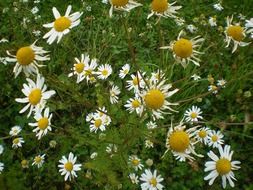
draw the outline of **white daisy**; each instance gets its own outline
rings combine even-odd
[[[80,19],[79,19],[83,13],[77,12],[70,14],[72,7],[70,4],[67,8],[67,9],[64,16],[61,16],[57,9],[54,6],[52,10],[55,18],[55,21],[51,23],[47,24],[44,24],[43,27],[47,28],[51,28],[51,30],[43,36],[44,39],[48,38],[47,41],[48,44],[52,44],[58,37],[57,43],[59,43],[63,36],[70,32],[70,30],[80,24]]]
[[[133,184],[138,184],[139,182],[138,176],[134,173],[130,173],[129,176],[130,179]]]
[[[150,169],[146,169],[144,173],[143,172],[140,178],[141,182],[142,180],[141,189],[144,190],[162,190],[164,186],[160,183],[163,181],[163,177],[162,179],[161,175],[157,175],[157,169],[156,171],[155,169],[153,174]]]
[[[224,9],[221,4],[222,3],[217,3],[213,5],[214,9],[219,10],[217,11],[222,11]]]
[[[52,130],[51,126],[51,122],[52,114],[50,114],[49,109],[48,107],[44,109],[44,113],[43,116],[41,112],[35,113],[34,118],[37,121],[34,123],[29,123],[30,126],[35,127],[35,129],[33,129],[33,132],[35,132],[38,139],[39,140],[44,136],[48,133],[47,132]]]
[[[59,160],[60,164],[58,165],[59,169],[60,167],[59,172],[61,172],[61,175],[65,175],[64,179],[66,182],[69,178],[70,182],[74,177],[77,177],[76,171],[77,171],[81,170],[81,166],[83,165],[79,164],[75,164],[77,159],[77,157],[71,152],[70,151],[68,158],[68,159],[64,156],[63,155],[61,160]]]
[[[203,127],[201,128],[195,132],[195,136],[197,140],[198,141],[204,144],[205,145],[207,145],[209,141],[208,137],[210,132],[212,131],[207,127]]]
[[[194,81],[197,81],[201,79],[201,77],[195,74],[190,77],[193,78]]]
[[[12,143],[13,141],[12,148],[14,148],[15,149],[19,147],[22,147],[22,144],[25,142],[22,137],[18,137],[14,139],[13,139]]]
[[[149,19],[151,16],[156,15],[160,17],[171,18],[178,19],[178,17],[176,15],[178,10],[182,8],[182,6],[174,6],[174,5],[176,2],[169,3],[168,0],[153,0],[151,4],[151,12],[148,16],[147,18]]]
[[[162,71],[158,70],[159,71],[153,72],[151,74],[150,82],[153,83],[151,82],[156,83],[163,79],[165,75]]]
[[[165,46],[160,48],[163,49],[169,49],[173,51],[173,55],[177,62],[181,63],[181,64],[184,68],[191,62],[198,66],[200,66],[199,62],[201,61],[198,57],[199,54],[203,54],[197,50],[195,50],[201,46],[201,44],[200,43],[204,41],[204,38],[199,37],[201,36],[197,36],[194,38],[189,40],[189,39],[182,38],[181,36],[183,33],[183,31],[181,31],[178,36],[176,41],[172,41],[170,44],[170,46]]]
[[[218,87],[215,85],[209,85],[208,87],[208,91],[212,92],[213,94],[217,94],[218,92]]]
[[[163,80],[158,83],[151,81],[151,82],[148,88],[147,86],[146,88],[142,94],[143,101],[145,105],[146,108],[152,112],[152,115],[153,119],[160,119],[165,118],[161,115],[163,114],[170,113],[164,110],[176,111],[171,108],[171,105],[178,105],[178,103],[172,103],[167,100],[167,98],[169,98],[173,95],[179,90],[177,89],[175,89],[171,91],[168,90],[173,87],[172,86],[171,84],[165,84],[165,80]]]
[[[107,111],[105,107],[101,107],[103,108],[98,108],[100,109],[96,110],[96,114],[95,112],[94,115],[98,114],[100,117],[104,117],[105,118],[104,121],[106,125],[109,125],[111,123],[111,119],[109,115],[107,115]]]
[[[118,86],[115,85],[114,84],[110,90],[110,100],[111,104],[114,104],[118,102],[119,97],[118,96],[121,92]]]
[[[217,131],[213,130],[209,132],[208,138],[209,142],[208,141],[208,146],[215,148],[217,148],[223,144],[224,144],[224,140],[223,139],[224,135],[219,131]]]
[[[131,91],[133,88],[134,92],[135,93],[136,93],[143,89],[145,86],[145,82],[143,78],[141,77],[144,77],[145,73],[140,74],[140,72],[136,72],[138,73],[134,75],[135,74],[131,74],[131,76],[132,80],[128,80],[126,81],[127,83],[127,87],[126,85],[127,90]]]
[[[33,165],[37,165],[38,168],[42,167],[43,163],[44,163],[45,155],[44,153],[43,155],[41,155],[35,156],[34,161],[32,164]]]
[[[95,70],[97,67],[97,59],[93,58],[95,59],[91,59],[90,64],[85,64],[84,73],[84,75],[86,79],[87,83],[90,82],[92,83],[96,81],[96,78],[93,76],[96,74]]]
[[[127,108],[127,112],[128,111],[131,113],[135,111],[139,116],[141,116],[143,112],[144,108],[144,107],[141,101],[140,97],[136,96],[135,98],[131,98],[126,102],[127,103],[123,106]]]
[[[205,172],[211,172],[203,179],[205,180],[209,180],[209,185],[212,185],[215,179],[219,176],[221,176],[222,182],[222,187],[225,188],[226,188],[227,180],[228,180],[230,186],[233,187],[235,186],[233,180],[236,180],[234,175],[233,170],[237,170],[241,167],[237,165],[241,164],[240,163],[240,161],[232,161],[232,159],[233,151],[230,151],[230,146],[225,144],[224,149],[221,145],[218,150],[220,155],[219,157],[212,152],[213,151],[208,152],[208,156],[213,160],[211,161],[207,161],[205,164]]]
[[[222,87],[220,88],[225,88],[226,86],[226,80],[222,79],[217,81],[217,86]]]
[[[192,106],[192,108],[190,108],[187,110],[186,111],[184,114],[185,118],[186,116],[185,121],[188,122],[196,122],[200,119],[203,119],[202,115],[201,117],[202,112],[201,109],[196,106]]]
[[[247,33],[251,33],[251,39],[253,35],[253,18],[249,19],[251,20],[246,20],[246,24],[245,25],[246,31]]]
[[[113,144],[109,144],[106,148],[106,152],[111,155],[109,156],[112,157],[113,157],[116,152],[117,154],[118,149],[117,145]]]
[[[110,11],[109,12],[109,16],[112,17],[113,12],[114,8],[115,10],[124,11],[130,12],[133,9],[139,6],[142,6],[142,4],[138,3],[133,0],[109,0],[109,1],[111,5]]]
[[[0,175],[4,169],[4,163],[0,162]]]
[[[27,105],[22,109],[21,109],[19,113],[24,113],[30,106],[30,110],[28,114],[28,118],[31,115],[32,111],[40,109],[45,106],[45,102],[53,95],[56,93],[55,92],[54,90],[46,91],[47,87],[44,83],[45,78],[37,74],[37,78],[36,83],[32,80],[28,78],[26,79],[28,83],[29,84],[23,84],[23,88],[22,90],[23,94],[27,97],[23,98],[16,98],[15,100],[20,103],[27,103]]]
[[[99,79],[103,79],[104,80],[108,78],[112,73],[112,69],[111,65],[107,64],[103,65],[102,65],[98,67],[98,71],[95,73],[97,74]]]
[[[142,163],[141,165],[141,161],[136,155],[133,155],[129,156],[129,165],[137,171],[140,170],[142,170],[143,166],[144,167]]]
[[[123,79],[124,79],[127,74],[129,73],[130,69],[130,65],[129,64],[125,64],[121,69],[119,75],[120,78]]]
[[[16,136],[21,132],[22,128],[19,126],[16,126],[12,127],[9,133],[11,136]]]
[[[154,143],[150,140],[148,139],[146,140],[145,141],[145,148],[153,148],[154,147]]]
[[[101,116],[99,114],[95,114],[94,113],[93,118],[90,122],[90,132],[95,132],[96,134],[97,130],[105,131],[106,129],[105,119],[105,115]]]
[[[72,69],[71,68],[72,72],[67,76],[69,77],[73,77],[71,76],[77,75],[77,80],[76,82],[78,83],[82,81],[85,77],[85,73],[84,71],[85,67],[89,62],[90,60],[89,55],[86,55],[86,57],[83,53],[81,56],[81,60],[80,60],[77,58],[75,58],[76,63],[74,65]]]
[[[226,47],[229,47],[231,41],[235,42],[234,43],[233,50],[232,48],[232,53],[234,53],[238,47],[238,46],[242,46],[243,47],[248,45],[251,43],[247,43],[242,41],[246,36],[245,32],[246,33],[247,32],[245,28],[244,28],[238,24],[234,25],[232,23],[233,19],[233,15],[231,18],[227,17],[227,26],[225,30],[225,33],[226,37],[225,42],[227,43]]]
[[[217,26],[216,20],[216,16],[212,17],[209,17],[209,20],[208,21],[211,27],[213,27]]]
[[[148,129],[153,129],[157,128],[157,124],[155,122],[151,121],[149,121],[146,125]]]
[[[0,145],[0,155],[3,153],[4,149],[3,145]]]
[[[50,60],[50,59],[49,55],[43,55],[49,52],[42,49],[44,48],[35,45],[36,41],[32,44],[32,45],[19,48],[15,55],[12,55],[8,50],[7,53],[10,57],[6,57],[5,60],[8,62],[16,62],[16,64],[13,69],[14,75],[15,73],[15,78],[19,75],[22,69],[26,76],[27,77],[29,77],[30,74],[37,74],[40,72],[39,71],[38,67],[42,67],[44,65],[39,65],[37,62]]]

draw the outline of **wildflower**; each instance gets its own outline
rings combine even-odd
[[[28,166],[29,162],[26,160],[22,160],[21,163],[22,168],[25,168],[23,169],[28,168],[29,168],[29,164]]]
[[[194,25],[190,24],[191,25],[187,25],[186,29],[191,33],[197,32],[196,31],[197,29]]]
[[[152,82],[156,83],[163,79],[164,77],[164,73],[162,71],[158,70],[159,71],[153,72],[152,71],[150,81],[152,84]]]
[[[116,152],[117,154],[118,149],[117,145],[113,144],[109,144],[106,148],[106,152],[111,155],[109,156],[112,157],[113,157]]]
[[[133,156],[129,156],[129,165],[133,167],[137,172],[140,168],[141,171],[143,167],[144,167],[140,160],[136,155],[131,155]]]
[[[249,19],[251,20],[246,20],[245,28],[246,28],[247,33],[251,33],[251,39],[253,35],[253,18]]]
[[[22,144],[25,142],[22,137],[18,137],[16,138],[12,141],[13,143],[12,148],[17,149],[15,148],[22,147]]]
[[[95,59],[91,59],[90,64],[86,64],[84,68],[84,75],[88,84],[88,82],[92,83],[96,81],[96,78],[93,76],[96,74],[95,70],[97,67],[97,59],[93,58]]]
[[[214,9],[219,10],[217,11],[222,11],[224,9],[221,4],[222,3],[217,3],[213,5]]]
[[[69,178],[70,182],[74,177],[77,177],[76,171],[80,171],[81,169],[81,164],[75,164],[77,159],[77,157],[71,152],[70,151],[68,158],[67,158],[64,156],[63,155],[61,160],[59,160],[60,164],[58,165],[59,169],[60,167],[59,172],[61,172],[61,175],[65,175],[64,179],[66,182]]]
[[[199,118],[200,119],[203,119],[202,115],[201,117],[202,112],[201,109],[196,106],[192,106],[192,108],[190,108],[187,110],[186,111],[184,115],[186,118],[184,119],[188,122],[197,122]]]
[[[129,64],[125,64],[121,69],[119,75],[120,78],[123,79],[124,79],[127,74],[129,73],[130,69],[130,65]]]
[[[164,186],[160,183],[164,180],[163,179],[161,176],[162,175],[157,175],[157,169],[156,171],[155,169],[153,174],[150,169],[146,169],[142,174],[140,178],[141,182],[142,180],[141,189],[144,190],[162,190]]]
[[[148,148],[153,148],[154,147],[154,143],[150,140],[149,139],[145,140],[145,147]]]
[[[5,38],[2,38],[0,41],[0,43],[6,43],[10,41]]]
[[[34,161],[32,164],[33,165],[37,165],[38,168],[42,167],[42,166],[44,162],[45,154],[41,155],[35,156]]]
[[[173,55],[177,62],[181,63],[181,64],[184,68],[191,62],[193,62],[195,65],[200,66],[199,61],[200,63],[200,59],[197,56],[202,53],[196,50],[200,45],[199,43],[203,42],[205,40],[199,36],[197,36],[194,38],[189,40],[181,37],[181,36],[183,33],[183,31],[181,31],[178,36],[176,41],[171,42],[170,45],[171,46],[165,46],[160,48],[163,49],[169,49],[173,51]]]
[[[112,17],[113,12],[114,8],[115,10],[124,11],[130,12],[133,9],[137,7],[142,6],[142,4],[138,3],[133,0],[109,0],[109,1],[111,5],[110,11],[109,12],[109,16]]]
[[[59,43],[63,36],[70,32],[70,30],[80,24],[80,19],[79,19],[83,13],[77,12],[70,14],[72,7],[70,4],[67,8],[67,9],[64,16],[61,16],[57,9],[54,6],[52,10],[55,18],[55,21],[51,23],[45,24],[42,26],[46,28],[51,28],[51,30],[42,37],[45,39],[47,39],[47,43],[52,44],[58,37],[57,43]]]
[[[129,112],[131,113],[135,111],[140,117],[143,112],[143,110],[144,108],[142,103],[140,97],[136,96],[135,98],[131,98],[126,102],[127,103],[123,106],[126,107]]]
[[[177,19],[178,17],[176,15],[178,10],[182,8],[182,6],[172,6],[177,2],[170,3],[169,4],[167,0],[153,0],[151,4],[151,12],[148,16],[147,18],[148,20],[151,16],[156,15],[160,17],[170,18]]]
[[[211,148],[212,145],[213,148],[217,148],[224,143],[224,140],[222,139],[224,136],[220,131],[216,131],[212,130],[211,132],[210,130],[208,137],[208,142],[209,140],[208,144]]]
[[[226,47],[229,47],[231,41],[235,42],[234,43],[233,50],[232,48],[232,53],[234,53],[238,47],[239,46],[246,46],[250,44],[251,43],[242,42],[242,41],[246,36],[246,34],[244,34],[248,31],[238,24],[234,25],[232,23],[233,19],[233,15],[231,18],[227,17],[227,26],[225,32],[226,37],[225,42],[227,43]]]
[[[211,27],[213,27],[217,26],[216,20],[216,16],[212,17],[209,17],[209,20],[208,21]]]
[[[207,161],[205,164],[205,172],[211,172],[203,179],[205,180],[209,180],[209,185],[212,185],[215,179],[219,176],[221,176],[222,180],[222,187],[226,189],[227,179],[231,187],[234,187],[234,183],[233,180],[236,180],[234,176],[233,170],[237,170],[241,167],[237,165],[240,164],[240,161],[232,161],[232,159],[233,151],[230,151],[230,146],[228,145],[223,146],[225,147],[220,146],[218,150],[220,155],[219,157],[216,155],[211,151],[206,154],[213,160],[211,161]]]
[[[32,44],[32,45],[19,48],[15,55],[10,54],[10,53],[8,50],[7,53],[10,57],[7,57],[6,60],[8,62],[16,62],[16,64],[14,67],[13,71],[15,75],[15,79],[23,69],[24,74],[25,72],[26,77],[29,77],[30,74],[36,74],[36,76],[39,72],[38,67],[42,67],[44,65],[40,65],[39,66],[38,61],[45,61],[50,60],[49,55],[43,55],[49,52],[42,49],[44,48],[35,45],[36,41]]]
[[[104,64],[106,65],[102,65],[98,67],[98,72],[95,73],[97,74],[99,79],[103,79],[104,80],[108,78],[111,74],[112,72],[112,67],[108,64]]]
[[[226,84],[226,81],[223,79],[217,81],[217,86],[224,88],[225,88]]]
[[[4,149],[3,145],[0,145],[0,155],[3,153]]]
[[[218,87],[215,85],[209,85],[208,87],[208,91],[212,92],[213,94],[217,94],[218,92]]]
[[[151,121],[149,121],[146,125],[148,129],[153,129],[157,128],[157,124],[155,122]]]
[[[194,81],[197,81],[201,79],[201,77],[195,74],[190,77],[193,78]]]
[[[46,100],[48,100],[51,96],[55,94],[55,92],[54,90],[46,91],[47,87],[44,83],[44,77],[42,77],[39,75],[37,75],[37,78],[36,83],[30,79],[28,78],[26,79],[28,83],[29,84],[23,84],[23,88],[22,91],[26,97],[24,98],[16,98],[15,100],[20,103],[27,103],[27,105],[18,113],[22,113],[25,112],[30,106],[30,110],[28,114],[28,118],[31,115],[32,111],[35,111],[40,109],[44,107],[45,105]]]
[[[207,145],[209,141],[209,134],[211,130],[207,127],[203,127],[201,128],[195,132],[195,136],[197,140],[198,141],[199,141],[205,145]]]
[[[9,133],[11,136],[16,136],[21,132],[22,128],[19,126],[16,126],[12,127]]]
[[[41,112],[35,113],[34,119],[36,120],[36,123],[29,123],[30,126],[35,127],[35,129],[33,129],[33,132],[35,132],[38,139],[39,140],[44,136],[48,133],[47,132],[52,130],[51,126],[51,122],[52,114],[49,113],[49,107],[45,108],[43,116]]]
[[[138,184],[139,182],[138,176],[134,173],[130,173],[129,176],[130,179],[133,184]]]
[[[0,162],[0,175],[4,169],[4,163]]]
[[[145,163],[150,167],[153,165],[153,160],[151,159],[147,159]]]
[[[110,90],[110,100],[111,104],[114,104],[118,102],[118,96],[121,92],[118,86],[115,85],[114,84]]]
[[[127,90],[131,91],[133,88],[135,94],[136,93],[138,92],[145,87],[145,82],[143,78],[141,77],[144,77],[145,73],[140,74],[140,72],[136,72],[138,73],[136,75],[132,74],[131,75],[132,80],[128,80],[126,81],[127,83],[127,87],[126,85]]]

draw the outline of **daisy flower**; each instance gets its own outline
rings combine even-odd
[[[143,78],[141,77],[145,75],[145,73],[140,74],[138,71],[136,75],[132,74],[131,75],[132,80],[128,80],[126,81],[127,83],[127,87],[126,85],[127,90],[131,91],[133,88],[135,94],[136,93],[138,92],[145,87],[145,82]]]
[[[201,77],[195,74],[190,77],[193,78],[194,81],[197,81],[201,79]]]
[[[94,113],[93,118],[90,122],[90,132],[94,132],[96,133],[98,129],[102,131],[105,131],[106,129],[105,118],[104,114],[103,116],[98,115],[100,114],[95,114]]]
[[[173,51],[173,55],[177,62],[181,63],[181,64],[184,68],[191,62],[198,66],[200,66],[199,61],[200,63],[200,59],[198,57],[199,54],[201,54],[203,53],[196,50],[201,45],[199,44],[205,40],[199,36],[197,36],[194,38],[189,40],[189,39],[182,38],[181,36],[183,33],[183,31],[181,31],[178,36],[176,41],[172,41],[170,44],[170,46],[165,46],[160,48],[163,49],[169,49]]]
[[[215,85],[209,85],[208,87],[208,91],[212,92],[213,94],[217,94],[218,92],[218,87]]]
[[[13,139],[12,143],[13,142],[12,148],[17,149],[15,148],[22,147],[22,144],[25,142],[22,137],[18,137],[18,138]]]
[[[195,136],[197,140],[198,141],[199,141],[205,145],[207,145],[209,141],[208,137],[210,132],[212,131],[207,127],[203,127],[201,128],[195,132]]]
[[[121,92],[118,86],[115,85],[114,84],[110,90],[110,100],[111,104],[114,104],[118,102],[118,96]]]
[[[34,161],[32,164],[33,165],[37,165],[38,168],[42,167],[42,166],[44,162],[45,154],[41,155],[35,156]]]
[[[95,112],[94,116],[98,115],[100,117],[104,117],[105,118],[104,121],[106,125],[109,125],[111,123],[111,119],[110,116],[107,115],[107,109],[106,111],[105,107],[101,107],[103,108],[98,108],[100,109],[96,110],[96,114]]]
[[[24,160],[21,161],[21,167],[25,169],[25,168],[29,168],[29,161],[24,159]]]
[[[164,74],[165,73],[161,73],[163,72],[159,70],[156,72],[152,72],[151,75],[150,82],[152,82],[156,83],[160,81],[162,78],[163,80]]]
[[[229,46],[232,40],[234,43],[234,47],[233,45],[232,53],[234,53],[238,47],[239,46],[246,46],[250,44],[251,43],[242,42],[242,41],[246,36],[245,32],[246,33],[247,32],[245,28],[244,28],[238,24],[234,25],[232,23],[233,19],[233,15],[231,18],[227,17],[227,26],[225,30],[225,33],[226,37],[225,42],[227,43],[226,47],[230,47]]]
[[[135,169],[136,171],[141,170],[142,170],[143,166],[144,167],[140,160],[136,155],[131,155],[133,156],[129,156],[129,165]]]
[[[50,44],[52,44],[58,37],[57,43],[59,43],[63,36],[70,32],[70,30],[80,24],[80,19],[79,19],[83,13],[77,12],[70,14],[72,7],[70,4],[67,8],[67,9],[64,16],[61,16],[57,9],[54,6],[52,10],[55,18],[55,21],[51,23],[45,24],[42,26],[46,28],[51,28],[51,30],[42,37],[45,39],[47,39],[47,43]]]
[[[192,108],[190,108],[187,110],[186,111],[184,114],[185,118],[186,116],[185,121],[188,122],[196,122],[200,119],[203,119],[202,115],[201,117],[202,112],[201,109],[196,106],[192,106]]]
[[[145,107],[149,109],[152,113],[153,119],[158,119],[163,118],[162,114],[169,113],[164,111],[166,110],[175,111],[169,106],[174,105],[179,105],[176,103],[172,103],[167,100],[167,98],[169,98],[173,95],[179,90],[177,89],[175,89],[171,91],[168,90],[173,87],[172,86],[171,84],[165,84],[165,80],[163,80],[158,83],[152,82],[144,91],[142,95],[143,101],[145,105]]]
[[[150,169],[146,169],[142,174],[140,178],[141,182],[142,180],[141,189],[144,190],[162,190],[164,186],[160,183],[164,180],[163,179],[161,176],[162,175],[157,175],[157,169],[156,171],[155,169],[153,174]]]
[[[46,91],[47,90],[47,86],[44,83],[45,79],[39,75],[37,75],[37,78],[36,83],[32,80],[28,78],[26,79],[28,83],[29,84],[23,84],[23,88],[22,90],[23,94],[27,97],[23,98],[16,98],[15,100],[20,103],[27,103],[27,105],[22,109],[21,109],[19,113],[24,113],[30,106],[30,110],[28,114],[28,118],[31,115],[32,111],[40,109],[45,106],[45,102],[53,95],[55,94],[55,91],[54,90]]]
[[[182,8],[182,6],[172,6],[177,2],[169,3],[168,0],[153,0],[151,4],[151,12],[148,16],[147,18],[148,20],[151,16],[156,15],[160,17],[171,18],[178,19],[178,17],[176,15],[178,10]]]
[[[205,164],[205,172],[211,172],[203,179],[205,180],[209,180],[209,185],[212,185],[215,179],[219,176],[221,176],[222,182],[222,187],[225,188],[228,180],[230,186],[233,187],[235,186],[233,180],[236,180],[234,175],[233,170],[237,170],[241,167],[237,165],[241,164],[240,163],[240,161],[232,161],[232,159],[233,151],[230,151],[230,146],[225,144],[224,149],[221,145],[218,150],[220,155],[219,157],[212,152],[213,151],[208,152],[208,156],[213,160],[211,161],[207,161]]]
[[[224,135],[219,131],[217,131],[213,130],[209,132],[208,141],[209,139],[208,146],[215,148],[217,148],[221,145],[224,144],[224,140],[223,139]]]
[[[145,147],[148,148],[153,148],[154,147],[154,143],[150,140],[149,139],[145,140]]]
[[[21,132],[22,128],[19,126],[16,126],[12,127],[9,133],[11,136],[16,136]]]
[[[135,98],[131,98],[126,102],[127,103],[123,106],[126,107],[127,111],[129,111],[131,113],[135,111],[137,114],[137,115],[141,116],[143,112],[144,108],[142,103],[140,97],[136,96]]]
[[[129,64],[125,64],[121,69],[119,75],[120,78],[123,79],[124,79],[127,74],[129,73],[130,69],[130,65]]]
[[[111,7],[109,11],[109,16],[112,17],[113,12],[114,8],[115,10],[124,11],[130,12],[133,9],[139,6],[142,6],[142,4],[138,3],[133,0],[109,0],[109,1],[111,5]]]
[[[22,70],[25,74],[27,78],[31,74],[38,74],[39,72],[38,67],[42,67],[44,65],[39,65],[37,62],[50,60],[50,59],[49,55],[43,55],[49,52],[42,49],[44,48],[35,45],[36,41],[32,44],[32,45],[19,48],[15,55],[12,55],[8,50],[7,53],[10,57],[6,57],[5,60],[8,62],[16,62],[16,64],[14,67],[13,71],[15,75],[15,78],[19,75]]]
[[[43,116],[41,112],[35,113],[34,119],[37,121],[34,123],[29,123],[30,127],[31,126],[36,128],[32,131],[36,133],[36,138],[37,136],[39,141],[43,135],[44,137],[47,133],[47,132],[52,130],[51,126],[51,122],[52,114],[49,113],[49,107],[45,108]]]
[[[96,78],[93,76],[96,74],[95,70],[97,67],[97,58],[96,60],[95,58],[91,60],[90,63],[91,64],[86,64],[84,68],[84,75],[86,79],[87,83],[90,82],[92,83],[96,81]]]
[[[251,38],[253,38],[253,18],[249,19],[251,20],[246,20],[246,22],[245,27],[247,31],[245,32],[250,33],[251,33]]]
[[[130,173],[129,176],[130,179],[133,184],[138,184],[139,182],[138,176],[134,173]]]
[[[0,162],[0,175],[4,169],[4,163]]]
[[[95,73],[97,74],[99,79],[105,80],[106,79],[112,74],[112,69],[111,65],[107,64],[103,65],[102,65],[98,67],[98,71]]]
[[[222,79],[217,81],[217,86],[224,88],[225,88],[226,82],[226,80]]]
[[[221,4],[222,3],[217,3],[213,5],[214,9],[219,10],[217,11],[222,11],[224,9]]]
[[[203,157],[203,156],[196,153],[194,149],[194,145],[198,142],[194,140],[194,134],[196,127],[185,130],[185,126],[182,125],[182,123],[178,124],[180,125],[173,127],[172,125],[170,128],[167,135],[166,141],[166,145],[167,151],[164,153],[166,154],[168,150],[171,150],[173,155],[175,156],[177,160],[181,161],[181,162],[186,161],[186,159],[192,160],[195,159],[191,156],[190,155],[191,153],[199,157]]]
[[[85,67],[89,62],[90,60],[89,55],[85,56],[84,55],[84,54],[81,55],[81,60],[80,60],[77,58],[75,58],[76,63],[74,65],[72,69],[72,72],[67,76],[69,77],[73,77],[71,76],[77,75],[77,80],[76,82],[78,83],[82,81],[85,77],[85,75],[84,71]]]
[[[146,125],[148,129],[153,129],[157,128],[157,124],[155,122],[149,121]]]
[[[60,164],[58,165],[59,169],[60,167],[59,172],[61,172],[61,175],[65,175],[64,179],[66,182],[69,178],[70,182],[74,177],[77,177],[76,171],[82,170],[81,169],[81,164],[75,164],[77,159],[77,157],[71,152],[70,151],[68,158],[67,158],[64,156],[63,155],[61,160],[59,160]]]

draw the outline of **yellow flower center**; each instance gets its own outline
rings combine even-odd
[[[220,175],[224,175],[230,172],[231,170],[231,163],[228,159],[223,158],[219,159],[216,163],[216,169],[217,171]]]
[[[216,91],[218,88],[217,86],[213,85],[211,85],[211,89],[212,91]]]
[[[122,7],[126,5],[129,1],[130,0],[111,0],[112,5],[118,7]]]
[[[133,165],[135,166],[139,165],[139,160],[135,159],[133,159],[132,162]]]
[[[79,64],[75,64],[75,69],[77,73],[82,73],[84,69],[85,64],[83,63],[77,63]]]
[[[178,40],[174,43],[173,48],[173,50],[176,55],[181,58],[187,58],[191,56],[193,51],[193,46],[191,41],[183,38],[182,38]]]
[[[190,141],[189,135],[184,131],[176,131],[172,133],[169,138],[169,142],[170,148],[174,151],[179,152],[183,152],[189,147]]]
[[[162,13],[166,11],[167,10],[169,5],[167,0],[153,0],[151,4],[151,7],[154,12]]]
[[[71,171],[73,170],[73,164],[71,162],[67,162],[67,164],[66,162],[64,166],[66,170],[70,172]]]
[[[211,138],[213,142],[217,142],[218,138],[218,136],[217,135],[213,135]]]
[[[124,70],[123,72],[125,75],[128,74],[129,70],[125,69],[127,70]]]
[[[39,156],[36,156],[34,160],[35,162],[35,163],[39,164],[42,160],[43,159]]]
[[[69,18],[62,16],[64,17],[59,17],[59,18],[55,20],[54,25],[54,27],[57,32],[61,32],[63,31],[71,26],[71,20]]]
[[[137,100],[133,100],[132,103],[131,103],[133,108],[138,108],[140,106],[140,102]]]
[[[19,142],[19,138],[15,138],[13,141],[13,144],[18,144]]]
[[[107,70],[104,70],[100,73],[104,76],[107,76],[108,75],[108,71]]]
[[[160,90],[156,89],[151,89],[151,91],[150,89],[144,98],[144,100],[147,106],[148,107],[152,109],[158,109],[162,107],[164,103],[165,99],[165,96],[164,95]]]
[[[158,186],[157,185],[157,181],[156,178],[152,177],[149,182],[151,186],[152,185],[154,187]]]
[[[232,25],[228,27],[227,30],[227,35],[231,37],[235,40],[238,41],[242,41],[242,40],[244,37],[243,32],[243,28],[240,26],[236,26]]]
[[[18,50],[16,54],[16,57],[19,64],[25,66],[30,64],[34,61],[35,55],[35,54],[32,48],[28,46],[27,47],[23,47]]]
[[[22,160],[21,163],[22,167],[27,167],[28,163],[28,161],[26,160]]]
[[[135,77],[132,82],[133,82],[133,83],[136,87],[138,84],[138,79],[139,78]]]
[[[28,98],[29,98],[29,100],[30,104],[35,105],[36,105],[40,102],[42,95],[41,90],[37,88],[31,91]]]
[[[44,117],[42,118],[38,121],[38,125],[39,129],[44,130],[46,129],[49,123],[48,118]]]
[[[98,128],[101,126],[102,122],[102,120],[100,119],[96,119],[94,123],[95,127]]]
[[[202,130],[198,132],[199,137],[201,138],[205,138],[207,135],[206,131],[204,130]]]
[[[191,118],[193,119],[197,118],[198,114],[196,112],[192,112],[190,115]]]
[[[91,76],[92,74],[92,70],[90,69],[86,70],[85,71],[85,76]]]

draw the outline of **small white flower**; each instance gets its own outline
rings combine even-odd
[[[127,103],[123,106],[126,107],[129,112],[131,113],[135,111],[139,116],[141,116],[143,112],[144,108],[142,103],[140,97],[136,96],[135,98],[131,98],[126,102]]]
[[[135,169],[136,171],[141,170],[142,170],[143,166],[144,167],[142,163],[141,165],[141,161],[136,155],[132,155],[130,156],[129,157],[129,165]]]
[[[98,71],[95,73],[97,74],[99,79],[103,79],[104,80],[108,78],[112,73],[112,69],[111,65],[107,64],[103,65],[102,65],[98,67]]]
[[[190,77],[193,78],[194,81],[197,81],[201,79],[201,77],[195,74]]]
[[[124,79],[127,74],[129,73],[130,69],[130,65],[129,64],[125,64],[121,69],[119,75],[120,78],[123,79]]]
[[[148,139],[146,140],[145,141],[145,148],[153,148],[154,147],[154,143],[150,140]]]
[[[197,30],[197,29],[194,25],[190,24],[191,25],[187,25],[186,29],[191,33],[195,33]]]
[[[16,136],[21,132],[22,128],[19,126],[16,126],[12,127],[9,133],[11,136]]]
[[[216,17],[209,17],[209,20],[208,21],[211,27],[213,27],[217,26],[216,19]]]
[[[111,155],[109,156],[112,157],[113,157],[116,152],[117,154],[118,149],[117,145],[113,144],[109,144],[106,148],[106,152]]]
[[[212,131],[207,127],[203,127],[201,128],[195,132],[195,136],[197,140],[198,141],[204,144],[205,145],[207,145],[209,141],[209,133]]]
[[[130,179],[133,184],[138,184],[139,182],[138,176],[134,173],[130,173],[129,176]]]
[[[163,177],[162,179],[161,175],[157,175],[157,169],[156,171],[155,169],[153,174],[150,169],[146,169],[144,173],[143,172],[140,178],[141,182],[142,180],[141,189],[144,190],[162,190],[164,186],[160,183],[163,181]]]
[[[33,7],[31,11],[33,13],[31,14],[35,14],[39,12],[39,10],[37,6],[36,6],[34,7]]]
[[[93,152],[90,156],[91,159],[95,159],[97,157],[98,153],[97,152]]]
[[[217,81],[217,86],[224,88],[226,87],[226,80],[222,79]]]
[[[20,137],[13,139],[12,143],[13,141],[12,148],[14,148],[15,149],[19,147],[22,147],[22,144],[25,142],[22,137]]]
[[[219,10],[217,11],[222,11],[224,9],[221,4],[222,3],[218,3],[213,5],[214,9]]]
[[[185,121],[190,122],[196,122],[200,119],[203,119],[202,115],[201,117],[202,112],[201,109],[196,106],[192,106],[192,108],[190,108],[187,110],[186,111],[184,115],[186,117],[185,120]]]
[[[3,153],[4,149],[3,145],[0,145],[0,155]]]
[[[153,129],[157,128],[157,124],[155,122],[151,121],[149,121],[146,125],[148,129]]]
[[[0,162],[0,175],[4,169],[4,163]]]
[[[36,36],[34,37],[39,37],[41,35],[41,31],[37,30],[34,30],[32,33]]]
[[[213,130],[209,132],[208,139],[209,140],[208,144],[210,147],[217,148],[221,145],[224,144],[224,140],[223,139],[224,135],[219,131],[218,131]]]
[[[0,41],[0,43],[4,43],[9,42],[6,38],[2,38]]]
[[[111,104],[113,104],[117,103],[119,98],[118,97],[118,96],[121,92],[118,86],[115,85],[114,84],[110,90],[110,100]]]
[[[43,155],[41,155],[35,156],[34,161],[32,164],[33,165],[37,165],[38,168],[42,167],[43,163],[44,163],[45,155],[44,153]]]
[[[218,92],[218,87],[215,85],[209,85],[208,87],[208,91],[212,92],[213,94],[217,94]]]
[[[140,74],[140,72],[136,72],[138,73],[134,75],[135,74],[131,74],[131,76],[132,80],[128,80],[126,81],[127,85],[127,87],[126,85],[127,90],[131,91],[133,88],[134,92],[135,93],[140,92],[140,90],[142,90],[145,86],[145,82],[142,77],[143,76],[144,78],[145,73]]]

